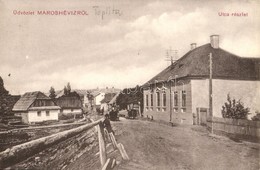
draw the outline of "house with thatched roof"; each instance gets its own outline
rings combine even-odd
[[[56,99],[55,100],[56,104],[61,108],[60,114],[69,115],[79,115],[83,113],[82,110],[82,102],[80,96],[77,92],[73,91],[74,92],[71,92],[67,95],[63,95]]]
[[[39,91],[35,91],[37,92],[28,92],[21,96],[21,97],[15,104],[12,110],[15,114],[17,116],[21,116],[24,123],[28,123],[41,122],[51,120],[58,120],[58,116],[60,109],[60,107],[50,98],[43,93]]]
[[[228,94],[234,98],[243,102],[245,106],[250,108],[250,112],[254,113],[256,110],[260,111],[260,106],[258,102],[260,101],[260,58],[255,58],[241,57],[231,53],[219,47],[219,35],[212,35],[210,38],[210,43],[197,47],[195,43],[191,43],[191,50],[182,57],[155,76],[143,85],[144,93],[144,116],[153,116],[154,119],[158,119],[166,121],[191,124],[194,124],[194,116],[200,108],[208,109],[212,110],[213,117],[222,117],[221,112],[222,107],[226,101]],[[210,71],[212,77],[210,80]]]

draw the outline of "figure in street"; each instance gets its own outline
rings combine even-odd
[[[115,134],[113,130],[109,119],[109,115],[107,114],[105,114],[105,120],[103,122],[104,128],[107,128],[105,129],[109,132],[107,133],[111,133]]]

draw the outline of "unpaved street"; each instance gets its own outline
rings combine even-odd
[[[209,170],[207,169],[221,170],[225,169],[232,170],[230,169],[239,170],[259,170],[259,144],[246,142],[235,142],[225,137],[221,137],[209,134],[204,127],[194,126],[176,126],[172,127],[167,125],[141,120],[135,120],[121,119],[121,121],[112,123],[113,127],[116,128],[116,135],[118,142],[123,143],[131,160],[120,165],[115,169],[126,169],[130,170],[141,169],[161,169],[159,170],[168,169],[198,169],[198,170],[202,169]]]

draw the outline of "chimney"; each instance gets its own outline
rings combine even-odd
[[[216,49],[220,48],[219,47],[219,35],[211,35],[210,38],[210,42],[212,47]]]
[[[196,43],[191,43],[191,50],[195,49],[197,45]]]

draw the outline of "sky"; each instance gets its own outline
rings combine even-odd
[[[40,91],[47,92],[52,85],[56,90],[61,90],[69,81],[73,89],[85,89],[109,87],[122,88],[142,85],[170,64],[166,60],[166,50],[171,49],[178,51],[176,58],[180,58],[190,50],[190,44],[195,42],[199,46],[209,43],[209,37],[213,34],[220,34],[220,47],[230,52],[243,57],[260,57],[260,11],[260,1],[254,0],[235,1],[229,0],[148,0],[60,0],[56,1],[46,0],[0,0],[0,75],[3,79],[7,90],[12,94],[21,94],[32,91]],[[38,15],[36,11],[84,11],[84,15]],[[17,15],[24,12],[34,12],[34,15]],[[243,13],[247,16],[232,16],[232,13]],[[221,13],[229,14],[229,16],[220,16]],[[102,11],[107,14],[102,15]]]

